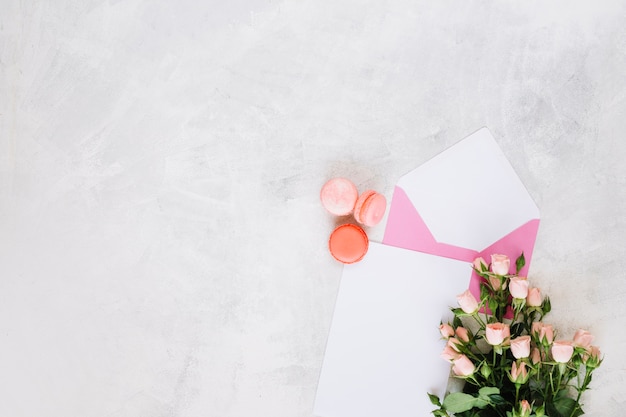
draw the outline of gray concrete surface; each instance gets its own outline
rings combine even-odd
[[[52,2],[0,0],[0,416],[161,417],[310,417],[342,267],[327,254],[326,241],[335,221],[319,206],[318,191],[327,178],[340,175],[353,179],[361,190],[375,187],[389,198],[397,178],[484,125],[489,128],[541,209],[542,220],[530,277],[552,297],[554,309],[550,320],[568,337],[580,326],[592,331],[607,357],[584,400],[589,416],[622,416],[625,404],[626,186],[626,3],[622,1],[582,2],[406,1],[265,1],[61,0]],[[372,241],[382,240],[383,223],[370,231]]]

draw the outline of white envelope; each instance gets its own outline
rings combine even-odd
[[[526,265],[519,273],[525,275],[529,267],[539,225],[539,210],[487,128],[482,128],[399,179],[395,188],[389,210],[383,243],[408,249],[470,262],[480,255],[489,263],[491,254],[505,254],[514,260],[524,251]],[[469,288],[475,296],[479,296],[478,276],[473,274]]]
[[[428,399],[427,392],[442,396],[446,388],[451,365],[439,357],[444,345],[438,330],[439,321],[450,312],[447,307],[456,304],[456,295],[467,289],[467,276],[472,266],[466,262],[430,255],[371,242],[367,255],[361,262],[344,267],[315,402],[314,414],[323,417],[424,417],[434,408]]]

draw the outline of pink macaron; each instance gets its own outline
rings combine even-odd
[[[333,178],[324,184],[320,193],[320,197],[322,204],[326,210],[335,215],[340,216],[349,215],[353,210],[358,197],[358,191],[355,185],[350,181],[344,178]]]
[[[368,190],[361,194],[356,201],[354,209],[354,216],[356,221],[361,224],[369,227],[377,225],[382,219],[386,210],[386,199],[383,195],[372,190]]]

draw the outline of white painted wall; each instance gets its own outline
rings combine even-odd
[[[567,338],[581,325],[594,333],[607,358],[586,398],[588,416],[623,416],[626,338],[623,328],[626,291],[626,140],[626,4],[622,1],[577,2],[391,1],[237,1],[89,0],[28,1],[0,0],[0,416],[153,417],[310,417],[341,270],[325,250],[334,222],[317,201],[320,187],[330,177],[340,175],[353,179],[361,190],[374,187],[390,198],[396,179],[480,127],[488,126],[541,209],[542,222],[530,277],[553,297],[552,320]],[[372,241],[381,241],[384,223],[369,231]]]

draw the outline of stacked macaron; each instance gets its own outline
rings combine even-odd
[[[331,213],[337,216],[345,216],[353,214],[354,218],[359,224],[370,227],[379,223],[382,219],[386,210],[386,199],[383,195],[373,190],[367,190],[359,196],[357,188],[352,182],[344,178],[334,178],[325,183],[320,193],[320,198],[323,206]],[[329,249],[333,257],[343,263],[349,264],[361,260],[368,250],[369,240],[364,230],[356,224],[349,223],[338,226],[332,233],[329,240]]]
[[[360,224],[371,227],[377,225],[383,218],[386,208],[386,199],[383,195],[373,190],[367,190],[357,198],[353,211],[355,220]]]

